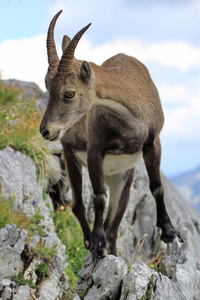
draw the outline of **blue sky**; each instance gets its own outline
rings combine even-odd
[[[200,151],[200,35],[199,31],[200,25],[200,0],[113,0],[107,1],[83,0],[0,0],[0,7],[1,16],[0,21],[0,72],[2,78],[15,78],[21,80],[34,81],[44,90],[44,78],[47,67],[46,46],[46,34],[50,20],[61,8],[63,11],[56,25],[55,38],[59,54],[61,54],[60,47],[63,34],[73,37],[75,33],[90,22],[93,24],[83,37],[76,50],[76,57],[84,60],[93,61],[100,64],[109,57],[119,52],[123,52],[138,58],[147,66],[154,81],[159,91],[165,115],[165,125],[161,135],[162,149],[162,159],[161,168],[169,176],[175,175],[194,168],[200,165],[199,155]]]

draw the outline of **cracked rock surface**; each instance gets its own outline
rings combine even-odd
[[[83,266],[79,274],[77,293],[72,300],[78,300],[82,299],[87,300],[103,300],[108,299],[117,300],[137,300],[141,299],[162,300],[176,299],[177,300],[196,300],[200,299],[200,272],[197,268],[197,260],[195,256],[193,247],[186,241],[181,244],[176,238],[168,248],[162,263],[162,272],[157,272],[149,267],[142,261],[138,258],[128,271],[124,261],[120,258],[110,255],[103,259],[99,260],[98,264],[94,267],[90,253],[86,258]],[[149,298],[144,298],[148,295]]]

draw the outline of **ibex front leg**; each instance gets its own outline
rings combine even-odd
[[[94,197],[94,204],[95,214],[94,227],[92,233],[92,249],[93,260],[96,264],[97,259],[106,256],[107,252],[106,247],[106,242],[105,235],[103,227],[103,214],[105,206],[106,194],[104,183],[103,168],[103,155],[95,145],[89,145],[88,150],[88,168],[91,181],[93,187]]]
[[[174,228],[165,207],[164,200],[164,190],[161,182],[160,173],[160,162],[161,150],[160,141],[158,137],[150,145],[144,146],[143,150],[144,160],[147,170],[150,182],[150,189],[156,201],[157,213],[157,226],[161,228],[162,231],[161,238],[165,243],[169,243],[173,241],[176,236],[180,239],[179,240],[183,242],[183,240],[180,233],[174,229]]]
[[[72,210],[74,214],[77,218],[78,219],[82,229],[84,237],[84,243],[87,249],[90,249],[91,245],[91,231],[88,223],[86,217],[86,211],[85,206],[82,199],[82,173],[81,175],[82,168],[80,164],[74,155],[72,150],[70,144],[66,143],[63,143],[63,146],[66,163],[72,190]]]

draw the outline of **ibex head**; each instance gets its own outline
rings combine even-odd
[[[54,39],[54,28],[57,20],[62,11],[60,11],[55,15],[50,24],[47,36],[47,50],[49,67],[45,79],[45,83],[49,93],[49,101],[44,116],[40,125],[40,132],[44,138],[52,141],[61,139],[61,138],[65,131],[71,127],[76,121],[82,117],[91,106],[91,99],[93,98],[94,90],[93,84],[94,76],[88,63],[76,60],[74,56],[75,49],[81,37],[91,24],[88,25],[77,33],[71,41],[66,35],[63,40],[63,54],[59,62]]]

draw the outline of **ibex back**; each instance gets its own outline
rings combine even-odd
[[[77,33],[71,41],[66,35],[63,40],[63,54],[61,59],[58,58],[54,40],[54,29],[56,21],[61,11],[51,20],[47,37],[47,47],[49,67],[45,80],[49,95],[49,101],[40,127],[40,131],[44,138],[51,141],[60,140],[62,144],[72,191],[72,209],[79,221],[82,228],[86,248],[91,250],[94,259],[105,256],[107,252],[116,255],[116,243],[118,228],[128,203],[130,189],[133,178],[135,164],[143,158],[148,173],[150,184],[150,189],[156,201],[157,213],[157,225],[162,231],[161,239],[166,243],[171,242],[177,235],[181,241],[181,236],[174,228],[166,211],[163,198],[164,192],[160,177],[160,161],[161,151],[159,135],[164,119],[158,92],[145,66],[135,58],[123,54],[119,54],[105,61],[102,66],[75,59],[74,54],[75,49],[83,33],[89,28],[90,24]],[[95,216],[94,227],[92,232],[87,222],[85,208],[82,198],[82,179],[81,170],[83,165],[88,167],[90,179],[93,187]],[[110,191],[110,197],[107,215],[104,221],[103,216],[106,198],[105,181]]]

